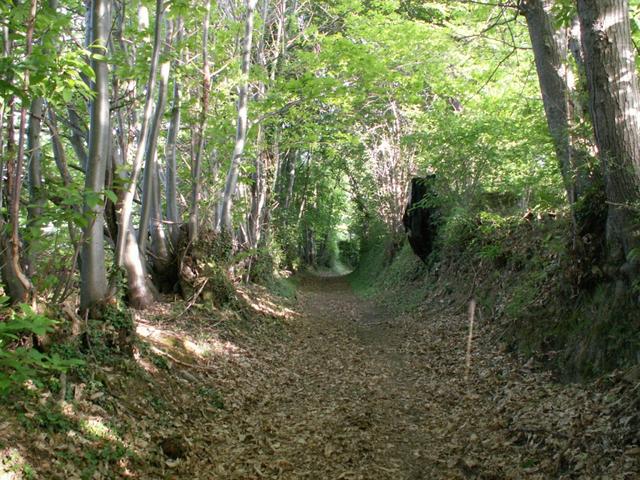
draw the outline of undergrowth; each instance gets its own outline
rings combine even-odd
[[[621,296],[614,280],[607,278],[603,272],[606,268],[594,262],[581,260],[572,247],[569,219],[562,215],[542,212],[534,215],[503,216],[487,212],[473,214],[461,209],[451,213],[439,232],[435,248],[425,265],[415,256],[407,244],[395,249],[381,236],[363,245],[359,268],[350,277],[352,286],[359,294],[375,298],[395,312],[411,311],[420,307],[429,311],[444,305],[466,304],[472,297],[476,299],[481,317],[495,324],[500,333],[499,340],[510,350],[528,358],[535,357],[568,381],[589,379],[617,368],[626,368],[640,361],[640,318],[632,291]]]

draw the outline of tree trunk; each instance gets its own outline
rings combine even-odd
[[[242,44],[242,62],[241,71],[242,77],[238,97],[238,112],[235,144],[230,167],[227,176],[222,200],[220,206],[220,213],[216,231],[232,231],[232,218],[231,211],[234,193],[236,188],[240,164],[243,156],[247,136],[248,122],[248,100],[249,94],[248,85],[251,61],[251,53],[253,34],[254,13],[257,0],[247,0],[247,6],[244,38]]]
[[[180,231],[180,214],[177,199],[177,140],[180,129],[181,113],[181,86],[176,75],[174,79],[173,100],[169,130],[167,138],[166,151],[165,155],[166,159],[165,191],[166,199],[166,215],[167,219],[170,223],[169,227],[171,248],[175,251],[179,239]],[[180,44],[182,40],[183,30],[183,21],[179,18],[177,28],[177,43]]]
[[[127,227],[119,226],[119,230],[124,230],[124,247],[122,260],[124,269],[127,277],[127,289],[126,296],[128,305],[133,308],[142,310],[151,305],[155,299],[155,292],[147,276],[146,266],[143,261],[133,227],[130,223]]]
[[[588,166],[585,161],[586,153],[576,150],[570,131],[571,119],[570,91],[574,88],[573,75],[567,61],[569,49],[569,30],[563,27],[558,29],[554,26],[554,19],[550,12],[553,6],[553,0],[529,0],[521,3],[520,8],[526,19],[535,59],[536,67],[549,131],[553,141],[569,203],[573,205],[588,187]]]
[[[164,62],[160,68],[160,81],[158,89],[158,98],[154,116],[149,135],[149,141],[146,156],[143,183],[143,188],[142,207],[139,230],[139,236],[138,241],[140,249],[143,254],[146,250],[147,240],[150,232],[149,223],[157,223],[157,218],[152,219],[151,216],[152,211],[156,211],[156,215],[161,212],[160,204],[154,205],[155,196],[153,191],[157,176],[159,171],[157,163],[157,144],[166,105],[168,82],[170,67],[170,62]],[[154,240],[159,241],[159,237],[156,236]]]
[[[88,160],[87,147],[87,134],[86,127],[83,123],[82,119],[73,106],[71,105],[67,107],[71,133],[70,142],[75,153],[80,166],[85,172]]]
[[[72,184],[72,178],[68,168],[65,151],[60,136],[57,126],[57,121],[55,113],[50,107],[48,113],[49,119],[47,123],[50,132],[52,143],[53,156],[64,186],[68,189]],[[74,222],[69,219],[68,225],[70,241],[76,249],[78,241],[77,228]],[[72,208],[79,214],[81,213],[81,207],[75,204]],[[71,267],[75,269],[75,265]]]
[[[597,146],[604,169],[605,186],[608,205],[607,232],[607,244],[610,258],[615,265],[623,265],[622,271],[633,278],[638,275],[637,261],[632,253],[640,244],[640,229],[637,220],[640,195],[640,120],[638,116],[640,109],[640,93],[630,29],[628,0],[578,0],[578,13],[580,17],[585,64],[590,100],[589,108],[591,113]]]
[[[266,136],[265,128],[261,125],[258,128],[256,144],[258,148],[255,157],[255,170],[251,192],[251,208],[248,220],[248,227],[249,249],[256,249],[261,239],[262,230],[264,218],[264,212],[267,200],[267,169],[268,147],[265,140]],[[262,25],[260,37],[258,44],[257,53],[258,64],[267,71],[266,48],[266,35],[268,23],[269,9],[269,0],[263,0],[261,9]],[[260,80],[256,97],[259,102],[265,97],[267,88],[264,82]]]
[[[33,243],[33,238],[34,232],[38,231],[38,223],[42,214],[44,206],[47,200],[43,190],[42,165],[42,151],[40,139],[45,110],[45,98],[39,97],[32,100],[30,110],[28,134],[29,172],[29,201],[28,212],[29,242],[27,249],[27,269],[30,275],[34,274]],[[57,0],[49,0],[48,5],[52,12],[55,12],[57,8]],[[47,50],[48,54],[55,53]]]
[[[127,280],[126,300],[129,306],[138,309],[143,309],[151,305],[155,301],[156,292],[148,278],[146,266],[143,260],[133,226],[131,222],[127,225],[118,224],[119,216],[112,207],[109,212],[111,217],[107,223],[114,239],[122,233],[123,239],[122,261],[121,266],[124,270]],[[112,165],[109,174],[113,176],[119,174],[121,179],[115,184],[123,184],[127,179],[124,169],[124,159],[121,152],[114,151],[112,157]],[[118,191],[119,198],[123,197],[123,191]]]
[[[33,286],[30,280],[23,270],[21,263],[21,254],[19,229],[20,215],[20,202],[23,179],[23,163],[25,151],[25,142],[27,118],[27,106],[23,99],[20,114],[19,137],[16,155],[11,158],[7,167],[9,206],[9,231],[3,235],[4,266],[3,273],[8,295],[14,303],[25,302],[29,301],[33,294]],[[26,39],[25,40],[26,48],[25,57],[30,57],[32,52],[34,27],[37,8],[37,0],[31,0],[29,15],[27,21]],[[30,70],[25,68],[23,83],[25,92],[29,92],[30,76]],[[13,136],[13,132],[9,131],[9,136]],[[12,153],[12,149],[7,149]]]
[[[150,130],[149,125],[152,119],[155,87],[159,68],[160,51],[162,44],[163,0],[156,0],[156,13],[152,55],[149,70],[149,77],[146,88],[144,109],[138,139],[136,154],[133,162],[131,175],[128,179],[128,185],[125,190],[120,192],[118,202],[119,216],[115,256],[116,266],[124,268],[127,278],[127,297],[129,305],[138,309],[144,309],[155,301],[155,291],[147,274],[145,256],[138,243],[132,222],[133,204],[143,161],[147,153],[150,136]],[[139,234],[147,235],[147,230]]]
[[[104,205],[102,201],[89,202],[90,194],[98,194],[104,190],[109,144],[111,140],[110,125],[108,65],[104,57],[111,25],[111,0],[92,0],[91,5],[92,33],[91,42],[92,48],[99,57],[92,58],[91,65],[95,75],[94,90],[95,96],[92,103],[88,162],[86,166],[84,214],[92,216],[89,225],[84,229],[81,262],[81,291],[80,308],[86,312],[95,307],[105,300],[108,294],[108,288],[105,264],[104,237]]]
[[[144,157],[146,153],[149,136],[149,124],[151,120],[153,109],[153,97],[158,71],[160,53],[163,10],[163,0],[156,0],[156,20],[152,56],[150,64],[150,71],[147,85],[144,110],[136,154],[133,162],[132,171],[128,187],[125,191],[119,206],[120,216],[118,236],[116,248],[116,264],[122,267],[124,259],[125,243],[131,241],[125,239],[130,225],[136,188]]]
[[[199,134],[198,141],[192,167],[192,185],[191,208],[188,225],[189,241],[193,242],[197,240],[199,219],[198,211],[202,187],[201,183],[202,161],[205,145],[205,132],[210,90],[210,69],[208,55],[208,47],[209,27],[211,4],[211,0],[206,0],[205,5],[205,16],[203,29],[202,46],[203,75],[202,86],[201,108],[199,122]]]

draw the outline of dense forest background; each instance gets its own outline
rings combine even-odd
[[[636,61],[640,39],[640,2],[629,0],[418,1],[414,0],[92,0],[0,1],[0,233],[3,306],[0,327],[0,391],[7,393],[43,373],[56,376],[78,366],[87,344],[103,343],[122,351],[130,350],[131,310],[155,309],[157,302],[178,303],[185,312],[197,304],[234,308],[237,284],[262,284],[279,293],[290,292],[290,274],[302,270],[350,272],[353,288],[401,312],[415,311],[432,295],[443,295],[460,305],[478,301],[478,314],[499,323],[505,349],[538,359],[564,379],[586,379],[639,362],[640,345],[638,305],[640,282],[640,92]],[[429,250],[420,263],[407,245],[403,215],[417,210],[429,211]],[[420,177],[430,194],[410,209],[411,179]]]

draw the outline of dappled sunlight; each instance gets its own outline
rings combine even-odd
[[[131,461],[135,456],[144,454],[134,443],[124,438],[112,424],[109,413],[95,403],[102,395],[86,391],[84,383],[73,386],[73,401],[57,400],[46,391],[24,402],[24,413],[0,422],[0,447],[9,444],[10,448],[0,449],[0,479],[5,480],[64,478],[69,480],[119,478],[128,478],[132,476]],[[48,475],[53,471],[64,472],[64,477]]]
[[[0,449],[0,480],[16,480],[29,477],[30,472],[34,470],[17,448],[13,447],[2,449]]]
[[[265,291],[254,285],[250,291],[247,287],[239,287],[237,291],[241,299],[257,314],[263,315],[274,318],[287,320],[295,317],[298,315],[296,311],[291,308],[282,305],[267,296]],[[262,290],[261,295],[255,295],[255,290]]]
[[[155,365],[148,359],[142,355],[139,349],[134,349],[134,358],[137,364],[144,370],[148,373],[154,375],[159,373],[158,367]]]
[[[81,431],[84,433],[97,438],[107,440],[114,442],[121,442],[121,440],[113,430],[104,423],[104,419],[100,417],[91,416],[80,419],[79,424]]]
[[[623,10],[620,8],[616,9],[610,8],[608,10],[608,14],[603,16],[599,17],[598,21],[594,24],[594,29],[603,33],[604,35],[610,29],[615,28],[623,22],[628,20],[623,14]]]
[[[176,355],[190,357],[202,361],[206,360],[208,361],[216,357],[232,357],[239,356],[244,352],[241,348],[229,341],[224,341],[218,338],[213,334],[208,335],[206,339],[198,340],[188,336],[185,332],[177,332],[164,325],[156,325],[138,322],[136,326],[136,333],[142,338],[150,342],[152,351],[161,355]],[[143,360],[138,354],[139,362],[143,366]],[[151,371],[148,364],[146,370]]]
[[[228,341],[223,341],[216,339],[211,339],[206,341],[195,342],[188,340],[184,340],[183,345],[186,350],[202,358],[208,358],[212,356],[239,356],[243,351],[236,345]]]
[[[639,1],[619,0],[380,0],[164,2],[33,0],[0,2],[0,203],[5,204],[0,287],[0,480],[358,480],[636,478],[640,468],[640,384],[638,312],[640,177]]]

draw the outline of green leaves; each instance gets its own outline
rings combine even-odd
[[[10,321],[6,322],[0,322],[0,347],[8,339],[17,339],[16,333],[28,331],[36,335],[43,335],[51,331],[56,322],[43,316],[36,314],[29,305],[21,304],[19,307],[22,313],[21,315],[14,315]]]
[[[42,336],[52,331],[58,322],[34,311],[29,305],[21,304],[18,312],[10,311],[9,318],[4,321],[0,321],[0,395],[4,395],[14,386],[19,385],[30,379],[36,379],[39,374],[46,372],[56,372],[65,371],[73,366],[82,365],[82,361],[75,359],[64,359],[55,353],[49,355],[32,348],[27,348],[19,346],[14,346],[15,341],[22,337],[30,335]]]

